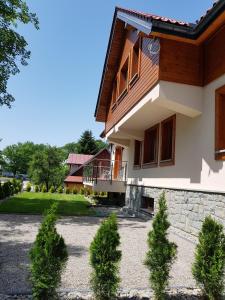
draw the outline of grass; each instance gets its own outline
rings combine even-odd
[[[0,204],[0,213],[6,213],[41,214],[50,207],[53,202],[58,202],[58,215],[72,216],[89,215],[93,215],[94,213],[89,207],[89,202],[85,199],[83,195],[58,194],[46,193],[23,192],[17,195],[13,196]]]

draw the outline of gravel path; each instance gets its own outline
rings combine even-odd
[[[25,291],[30,289],[27,279],[28,275],[28,252],[35,238],[41,220],[41,216],[7,215],[0,215],[0,293],[9,293],[15,291]],[[62,279],[62,289],[89,289],[89,275],[90,271],[88,250],[90,243],[94,236],[101,221],[101,218],[89,217],[67,217],[59,220],[57,225],[58,231],[64,236],[69,252],[69,260]],[[121,237],[122,258],[121,265],[121,287],[128,289],[145,289],[149,287],[148,282],[148,271],[143,264],[147,248],[146,243],[147,234],[151,226],[151,221],[148,222],[136,219],[119,219],[119,229]],[[170,237],[178,246],[178,257],[172,271],[171,286],[180,286],[191,287],[195,285],[191,274],[191,263],[193,259],[194,244],[171,232]]]

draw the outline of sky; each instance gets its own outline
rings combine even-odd
[[[0,136],[2,140],[0,144],[0,150],[8,145],[20,142],[31,141],[35,143],[45,143],[60,146],[77,140],[85,129],[91,130],[97,139],[104,128],[104,124],[95,122],[94,114],[104,62],[115,6],[119,6],[151,13],[184,21],[195,22],[213,4],[213,0],[198,1],[194,0],[183,1],[179,0],[88,0],[27,0],[28,5],[32,11],[37,13],[40,24],[40,30],[35,30],[32,25],[20,26],[17,30],[24,36],[28,43],[28,48],[32,54],[27,67],[20,67],[21,72],[9,80],[8,90],[16,99],[11,109],[0,107]]]

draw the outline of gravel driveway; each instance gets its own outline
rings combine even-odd
[[[30,289],[27,278],[28,276],[28,252],[34,240],[41,220],[41,216],[15,215],[0,215],[0,293],[7,293],[21,291],[26,291]],[[67,217],[59,220],[57,225],[58,231],[64,236],[69,252],[69,260],[62,279],[62,289],[89,289],[89,277],[90,271],[88,250],[90,243],[93,238],[100,223],[101,219],[93,217]],[[148,222],[136,219],[119,219],[119,229],[121,237],[122,258],[121,265],[121,287],[125,289],[145,289],[149,287],[148,282],[148,271],[143,264],[147,248],[146,243],[147,234],[151,226],[151,221]],[[170,238],[178,244],[178,257],[172,271],[171,286],[180,286],[191,287],[195,285],[191,274],[191,263],[193,259],[194,244],[184,239],[171,232]]]

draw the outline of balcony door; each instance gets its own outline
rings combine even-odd
[[[118,179],[122,163],[122,147],[116,147],[115,154],[114,170],[114,180]]]

